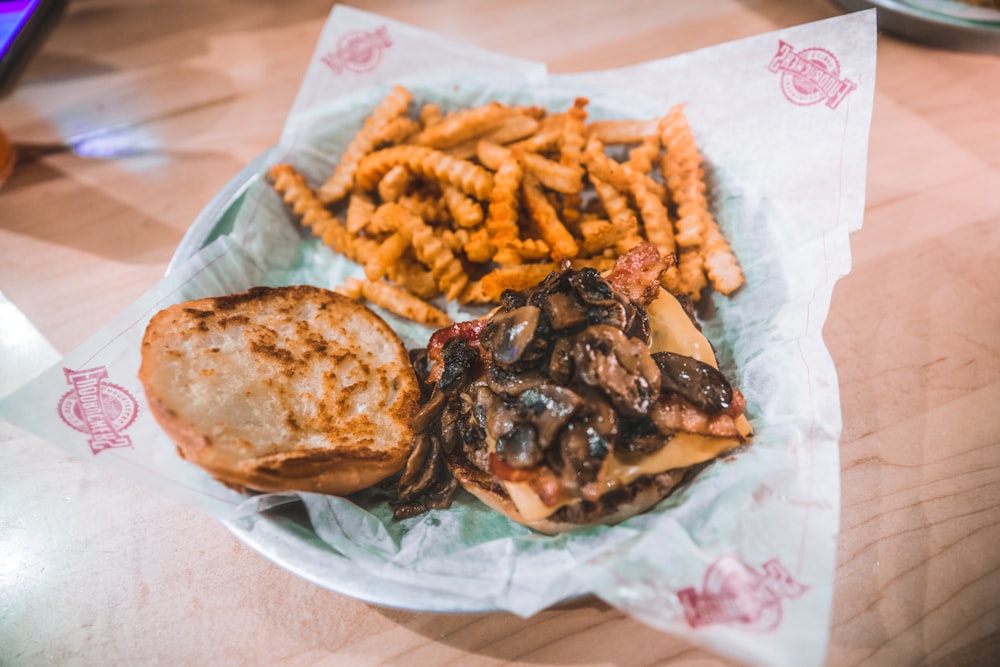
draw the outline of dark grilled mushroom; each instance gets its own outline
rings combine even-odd
[[[553,330],[558,331],[575,327],[585,324],[588,320],[588,308],[574,293],[558,292],[551,292],[538,299],[539,304],[544,313],[548,316]]]
[[[494,393],[512,396],[519,395],[525,391],[537,387],[546,382],[546,378],[539,372],[533,370],[520,373],[512,372],[491,364],[487,369],[485,376],[487,384]]]
[[[530,420],[535,426],[539,446],[544,450],[549,448],[565,425],[584,404],[583,399],[570,389],[550,384],[546,384],[526,391],[519,396],[518,406],[524,419]]]
[[[709,414],[717,414],[723,412],[729,408],[733,400],[732,386],[719,370],[694,358],[668,352],[657,352],[652,355],[661,370],[661,385],[663,390],[678,394],[696,407]]]
[[[405,467],[399,483],[399,498],[403,501],[410,501],[420,496],[431,484],[434,480],[440,457],[440,443],[436,437],[425,432],[417,436],[414,447]]]
[[[507,312],[500,312],[493,315],[482,332],[480,342],[483,348],[491,352],[493,362],[506,370],[515,370],[522,362],[526,364],[538,359],[548,349],[547,341],[538,336],[542,311],[534,306],[524,306]]]
[[[464,336],[454,336],[445,342],[442,349],[442,355],[443,371],[437,383],[437,387],[446,395],[453,396],[463,387],[467,384],[476,365],[479,360],[479,351]]]
[[[606,325],[594,325],[575,335],[570,342],[568,354],[573,363],[575,380],[600,389],[608,396],[615,408],[625,416],[634,417],[645,415],[653,401],[658,397],[661,383],[660,370],[643,341],[629,338],[620,330]]]
[[[520,469],[532,467],[543,460],[543,452],[538,445],[536,428],[530,423],[519,423],[514,425],[512,429],[498,438],[496,442],[496,452],[511,468]]]

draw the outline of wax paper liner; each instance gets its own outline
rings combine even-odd
[[[325,26],[280,140],[262,162],[290,161],[315,184],[321,183],[368,112],[393,83],[406,85],[420,101],[436,101],[449,110],[495,99],[562,110],[577,96],[589,97],[591,119],[658,116],[682,102],[704,156],[713,210],[745,269],[747,285],[730,298],[712,295],[701,314],[706,333],[717,349],[721,366],[746,395],[755,435],[751,445],[708,466],[694,481],[646,513],[614,527],[593,527],[553,538],[506,521],[462,492],[451,509],[393,522],[383,492],[373,489],[347,499],[301,494],[316,536],[389,588],[396,581],[428,596],[459,596],[476,608],[509,610],[524,617],[575,595],[595,594],[636,619],[753,665],[820,665],[826,655],[839,515],[839,397],[836,373],[821,336],[834,283],[850,270],[849,234],[862,223],[867,143],[874,86],[875,12],[847,15],[612,71],[550,76],[544,66],[475,49],[376,15],[337,5]],[[361,271],[301,231],[263,177],[264,169],[251,177],[231,229],[218,230],[201,250],[174,263],[170,275],[60,363],[0,403],[2,416],[84,458],[113,468],[175,499],[252,528],[260,512],[288,500],[289,495],[252,497],[233,492],[180,459],[147,410],[137,378],[142,333],[151,315],[172,302],[239,291],[256,284],[311,283],[332,286]],[[423,345],[431,332],[382,312],[408,345]],[[475,315],[449,306],[455,318]]]

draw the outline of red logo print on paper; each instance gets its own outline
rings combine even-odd
[[[123,433],[135,421],[138,411],[138,404],[135,398],[123,387],[106,381],[109,375],[105,366],[77,371],[63,368],[68,383],[72,388],[59,400],[58,411],[63,421],[72,428],[88,435],[88,440],[92,453],[96,455],[108,449],[132,446],[131,438]]]
[[[779,626],[782,616],[782,600],[798,598],[809,588],[794,580],[777,558],[763,564],[760,572],[746,565],[734,556],[723,556],[706,570],[701,592],[692,587],[679,591],[677,595],[682,605],[687,622],[692,628],[713,624],[735,625],[761,632],[770,632]]]
[[[361,73],[373,70],[379,63],[384,49],[393,46],[386,26],[382,26],[372,31],[355,30],[345,33],[338,40],[336,50],[321,57],[322,62],[331,68],[335,74],[341,74],[345,71],[351,71],[355,73]]]
[[[846,96],[858,86],[845,77],[841,79],[839,62],[833,54],[823,48],[809,48],[796,52],[791,44],[779,40],[778,50],[768,65],[769,72],[781,74],[780,84],[782,92],[789,101],[797,105],[808,106],[824,101],[829,108],[835,109]]]

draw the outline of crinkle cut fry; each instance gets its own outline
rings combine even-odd
[[[706,221],[706,228],[704,236],[704,242],[700,249],[701,254],[704,259],[705,270],[715,290],[727,296],[741,286],[744,282],[743,272],[731,248],[714,219],[710,216]]]
[[[596,136],[591,136],[588,141],[583,154],[583,162],[590,176],[608,182],[622,192],[629,192],[632,182],[640,180],[647,189],[663,201],[666,201],[666,191],[663,186],[648,175],[636,172],[626,165],[618,162],[607,156],[604,151],[604,146]]]
[[[643,120],[603,120],[590,123],[586,128],[587,138],[593,137],[598,139],[601,143],[606,145],[640,143],[645,136],[657,131],[658,119],[647,119]]]
[[[635,179],[631,185],[631,191],[640,212],[644,226],[646,239],[665,256],[676,253],[673,225],[669,218],[667,210],[662,201],[648,190],[640,179]]]
[[[454,221],[459,227],[468,228],[476,227],[483,222],[483,210],[481,204],[467,196],[454,186],[447,184],[443,188],[443,199]],[[496,187],[496,177],[494,177],[494,191]]]
[[[701,244],[704,230],[704,219],[708,212],[708,204],[705,195],[705,185],[701,165],[702,159],[682,108],[678,105],[673,107],[661,121],[661,141],[665,149],[661,159],[661,171],[669,189],[670,195],[676,206],[678,215],[676,241],[681,248],[695,247]]]
[[[568,194],[579,193],[583,188],[583,171],[579,169],[574,169],[548,159],[541,155],[521,150],[520,155],[524,168],[535,175],[544,186],[557,192]],[[520,149],[506,147],[487,141],[480,141],[477,145],[477,156],[480,162],[490,169],[498,170],[503,161],[509,157],[512,151]]]
[[[401,86],[395,86],[366,119],[362,128],[355,136],[345,150],[329,179],[318,189],[318,197],[324,205],[335,203],[347,195],[354,181],[356,171],[360,161],[364,156],[373,150],[378,139],[378,132],[393,120],[405,114],[412,98],[408,90]]]
[[[702,157],[695,141],[682,106],[676,104],[661,121],[661,141],[667,149],[662,158],[661,168],[678,210],[679,219],[677,223],[677,244],[683,247],[697,247],[703,259],[704,267],[715,290],[727,296],[744,283],[744,277],[735,255],[723,235],[709,209],[705,193],[706,187],[702,165]]]
[[[391,264],[400,258],[407,247],[411,244],[419,261],[429,267],[440,289],[450,299],[456,298],[468,283],[468,278],[459,260],[455,257],[451,245],[420,218],[399,204],[386,202],[376,210],[372,224],[381,228],[392,228],[396,230],[380,247],[378,259],[372,259],[366,266],[366,275],[371,280],[373,276],[381,277],[388,271]]]
[[[518,194],[524,172],[520,159],[521,152],[514,149],[503,161],[494,176],[494,187],[490,198],[485,226],[492,252],[502,251],[507,243],[519,238],[518,213],[519,202]],[[503,257],[496,260],[502,261]]]
[[[681,293],[686,294],[695,302],[700,301],[702,289],[708,285],[705,275],[703,257],[697,249],[681,249],[678,256],[676,288],[665,285],[668,289],[675,289]]]
[[[478,142],[483,140],[502,145],[517,141],[533,135],[538,131],[539,121],[530,116],[517,113],[506,118],[498,125],[481,134],[443,150],[448,154],[459,158],[468,159],[475,157]]]
[[[471,297],[493,301],[497,301],[503,292],[508,289],[519,291],[535,286],[553,271],[558,271],[561,267],[560,263],[547,262],[545,263],[533,263],[514,266],[501,266],[488,273],[475,283],[471,283],[468,292]],[[599,272],[608,271],[614,266],[615,260],[604,258],[594,258],[582,260],[572,260],[571,265],[573,269],[580,269],[586,267],[593,268]]]
[[[634,171],[638,173],[647,174],[652,171],[654,160],[660,156],[661,151],[661,147],[659,135],[654,133],[644,137],[641,143],[633,148],[629,152],[629,158],[626,164]]]
[[[537,178],[532,173],[526,173],[522,180],[521,189],[525,205],[531,218],[537,227],[541,237],[551,249],[551,255],[554,260],[576,257],[579,252],[579,248],[575,240],[559,218],[554,208],[545,195]]]
[[[481,106],[459,110],[448,114],[439,121],[423,130],[411,138],[411,143],[442,149],[448,148],[492,129],[499,125],[507,118],[516,113],[513,109],[498,102],[492,102]]]
[[[567,111],[560,143],[560,164],[573,170],[579,174],[581,185],[584,171],[581,162],[582,154],[585,143],[584,133],[587,116],[586,106],[589,101],[585,98],[580,97],[575,100],[573,106]],[[564,194],[562,211],[564,220],[569,224],[574,224],[579,220],[582,197],[579,192]]]
[[[384,201],[388,202],[397,200],[406,192],[410,185],[411,181],[411,173],[402,165],[396,165],[387,172],[379,181],[377,187],[377,191],[380,198]]]
[[[382,281],[360,280],[348,278],[343,286],[336,288],[339,292],[356,299],[363,298],[401,317],[420,323],[439,328],[450,325],[451,321],[447,314],[403,289]]]
[[[271,167],[269,173],[274,190],[280,195],[285,203],[291,205],[293,212],[305,226],[309,227],[314,235],[321,238],[325,244],[332,248],[336,253],[352,257],[351,236],[341,221],[330,213],[308,185],[304,176],[300,174],[289,164],[277,164]]]
[[[374,190],[383,176],[396,165],[403,165],[413,173],[453,185],[466,194],[471,195],[479,199],[487,199],[493,187],[493,178],[490,172],[469,161],[455,158],[435,149],[423,146],[409,145],[401,145],[387,148],[368,154],[360,161],[356,174],[356,183],[360,189],[368,191]]]
[[[366,228],[376,208],[375,203],[366,195],[362,193],[354,192],[349,197],[347,210],[345,215],[347,231],[353,235],[357,235]]]

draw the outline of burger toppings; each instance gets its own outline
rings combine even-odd
[[[740,444],[749,432],[743,416],[744,398],[715,367],[711,350],[690,346],[702,359],[686,355],[684,344],[654,352],[648,307],[657,298],[675,299],[660,289],[660,275],[668,266],[653,246],[641,245],[620,259],[606,279],[592,269],[554,271],[533,289],[504,292],[500,307],[486,319],[452,325],[435,333],[428,347],[429,368],[422,374],[427,398],[418,417],[420,434],[401,481],[397,516],[408,516],[449,502],[455,487],[447,469],[460,465],[473,467],[478,478],[503,489],[527,518],[549,514],[572,502],[596,503],[646,474],[669,487],[679,479],[662,473],[702,462]],[[693,321],[685,315],[686,337],[703,340]]]

